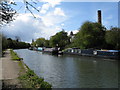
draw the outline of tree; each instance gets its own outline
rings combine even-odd
[[[44,47],[50,47],[49,44],[49,40],[45,40]]]
[[[70,40],[69,42],[69,37],[67,35],[67,31],[66,33],[63,29],[61,32],[56,33],[56,35],[55,35],[50,38],[50,46],[55,47],[56,46],[64,48],[65,46],[69,44]]]
[[[44,47],[45,42],[45,38],[38,38],[35,42],[37,46],[42,47]]]
[[[19,42],[15,40],[10,39],[12,38],[7,38],[3,35],[0,34],[1,37],[0,38],[2,37],[2,50],[4,50],[8,48],[16,49],[29,48],[30,46],[30,44],[28,43],[23,42]]]
[[[7,40],[5,36],[0,34],[0,36],[2,43],[0,43],[0,46],[2,44],[1,48],[2,46],[2,50],[6,49],[7,47],[8,49],[8,44]]]
[[[8,47],[9,48],[14,48],[14,46],[13,42],[11,38],[9,38],[7,39]]]
[[[20,41],[20,37],[19,36],[15,36],[16,41],[19,42]]]
[[[107,44],[108,48],[109,49],[120,49],[120,28],[114,27],[113,26],[110,30],[106,31],[105,39],[108,45]]]
[[[81,27],[79,31],[75,37],[74,41],[73,42],[75,46],[81,48],[81,49],[92,48],[100,48],[104,47],[105,38],[104,40],[105,30],[106,30],[105,27],[104,28],[101,24],[97,23],[89,22],[85,22]]]
[[[13,8],[12,9],[9,3],[6,1],[1,1],[0,4],[0,17],[1,15],[0,25],[3,25],[5,23],[9,23],[9,22],[14,20],[13,16],[17,13],[16,12]],[[12,4],[16,5],[14,3],[10,3]]]
[[[11,5],[17,5],[16,2],[9,0],[0,0],[0,19],[1,17],[0,22],[0,26],[2,26],[5,22],[5,24],[10,22],[11,21],[15,20],[14,15],[18,12],[16,10],[11,7]],[[38,0],[34,1],[32,0],[26,1],[28,0],[23,0],[24,2],[24,3],[26,10],[27,10],[36,18],[33,12],[32,11],[31,7],[33,8],[38,12],[40,11],[35,7],[36,5],[34,4],[38,4],[36,2],[40,1]]]
[[[49,40],[47,40],[44,38],[39,38],[35,41],[31,40],[33,41],[31,45],[35,47],[37,46],[38,47],[49,47]]]

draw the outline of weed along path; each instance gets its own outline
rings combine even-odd
[[[11,59],[10,50],[8,50],[10,49],[6,50],[4,57],[2,59],[2,76],[3,84],[3,88],[20,88],[21,86],[18,79],[20,70],[21,69],[19,65],[18,66],[18,61],[15,61]]]

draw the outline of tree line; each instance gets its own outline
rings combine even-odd
[[[32,44],[33,46],[46,47],[55,47],[57,46],[63,48],[61,49],[70,48],[76,47],[82,49],[91,49],[89,48],[96,49],[120,49],[120,28],[115,27],[111,27],[111,29],[109,30],[106,29],[105,26],[102,25],[96,22],[90,22],[88,21],[84,23],[83,24],[79,29],[79,32],[78,33],[74,35],[72,31],[71,33],[72,34],[68,36],[68,33],[63,30],[50,37],[50,40],[45,40],[45,38],[39,38],[34,42]]]
[[[18,40],[19,39],[14,40],[10,38],[6,38],[4,35],[0,35],[0,38],[2,38],[2,50],[9,49],[7,48],[17,49],[21,49],[30,47],[30,44],[28,43],[22,42]]]

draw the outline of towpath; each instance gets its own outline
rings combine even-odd
[[[18,65],[18,61],[15,61],[11,60],[10,50],[8,50],[10,49],[6,50],[4,57],[2,57],[0,61],[1,65],[0,65],[2,68],[1,70],[0,68],[0,73],[2,72],[1,76],[0,74],[0,79],[2,79],[3,83],[2,81],[2,87],[5,88],[20,88],[21,86],[18,79],[20,70],[20,66]]]

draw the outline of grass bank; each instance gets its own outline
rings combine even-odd
[[[16,54],[18,53],[16,53],[11,49],[10,48],[10,52],[12,60],[21,60],[21,58]]]
[[[20,73],[18,79],[19,79],[21,84],[23,88],[42,88],[51,89],[52,87],[52,85],[45,81],[44,80],[43,78],[39,78],[34,72],[34,71],[29,68],[26,64],[24,64],[20,57],[16,54],[18,53],[16,53],[12,50],[10,50],[11,54],[11,58],[14,60],[18,61],[19,65],[21,68]]]

